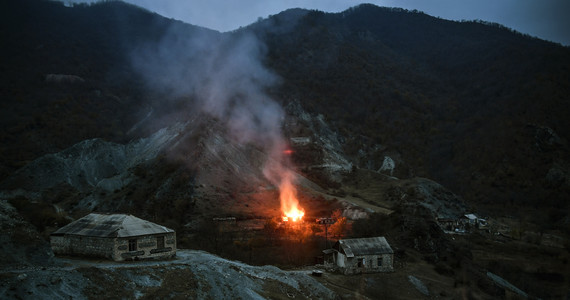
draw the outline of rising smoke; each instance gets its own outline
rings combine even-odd
[[[224,34],[185,26],[174,26],[156,43],[150,43],[139,48],[132,54],[134,66],[146,80],[152,89],[177,97],[188,97],[193,99],[194,109],[215,118],[223,123],[234,141],[244,144],[250,143],[263,150],[268,156],[263,172],[269,181],[278,186],[282,186],[284,180],[290,183],[294,178],[294,174],[285,167],[283,152],[286,146],[281,130],[281,124],[285,115],[279,104],[266,93],[267,89],[279,83],[279,77],[263,65],[262,61],[266,53],[266,47],[254,34],[244,31]]]

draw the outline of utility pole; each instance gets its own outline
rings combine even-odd
[[[317,220],[316,218],[316,223],[324,225],[325,229],[325,249],[327,249],[329,248],[328,243],[328,225],[334,224],[336,221],[335,219],[331,218],[318,218]]]

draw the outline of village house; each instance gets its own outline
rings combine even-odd
[[[444,218],[440,217],[436,219],[437,222],[441,229],[446,233],[466,234],[474,229],[482,229],[486,228],[488,224],[486,219],[480,218],[476,215],[472,213],[468,214],[465,214],[456,219],[450,218]]]
[[[92,213],[59,229],[50,235],[50,242],[54,254],[93,257],[99,257],[111,259],[117,261],[147,259],[162,259],[174,257],[176,253],[176,236],[174,230],[165,227],[130,215],[122,214],[106,214]]]
[[[466,214],[461,217],[459,221],[465,228],[469,227],[470,228],[482,228],[486,226],[487,226],[487,224],[486,219],[480,218],[476,215],[471,213],[472,214]]]
[[[328,249],[324,251],[326,258],[326,264],[332,264],[339,268],[345,274],[369,273],[378,272],[388,272],[393,271],[393,252],[385,237],[373,237],[371,238],[366,238],[344,239],[340,240],[333,245],[332,249]]]

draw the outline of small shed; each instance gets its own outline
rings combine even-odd
[[[471,213],[472,214],[466,214],[460,218],[460,223],[464,226],[473,226],[476,228],[483,228],[487,226],[487,222],[486,219],[480,218],[476,215]]]
[[[471,225],[475,225],[477,224],[478,218],[475,214],[466,214],[462,216],[461,219],[463,222],[464,223]]]
[[[126,214],[108,214],[92,213],[59,229],[50,235],[50,242],[54,254],[93,257],[99,257],[111,259],[117,261],[147,259],[164,259],[176,256],[176,238],[175,231],[160,225]]]
[[[366,238],[344,239],[340,240],[333,245],[332,251],[325,252],[325,255],[329,254],[332,255],[332,262],[345,274],[369,273],[378,272],[389,272],[393,271],[393,251],[390,246],[385,237],[373,237],[371,238]]]

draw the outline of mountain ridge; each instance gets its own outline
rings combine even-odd
[[[305,102],[309,110],[325,114],[329,122],[341,132],[352,125],[359,129],[343,135],[350,138],[360,133],[368,138],[364,144],[373,148],[374,144],[389,145],[404,154],[412,163],[419,175],[433,178],[459,193],[473,194],[474,190],[464,189],[468,184],[470,175],[459,174],[454,169],[466,170],[468,174],[479,172],[481,167],[466,164],[483,159],[497,164],[505,154],[518,161],[526,159],[544,174],[548,173],[541,163],[530,156],[512,151],[523,148],[527,153],[534,142],[525,131],[528,124],[552,128],[560,136],[568,137],[566,98],[564,94],[568,89],[570,64],[568,48],[517,33],[498,25],[440,20],[421,13],[365,6],[346,16],[347,12],[335,14],[309,11],[299,24],[296,33],[284,36],[267,34],[267,42],[270,48],[268,63],[286,78],[282,93],[306,98]],[[563,165],[568,163],[567,146],[562,145],[555,155],[540,153],[546,159],[560,158]],[[384,28],[395,24],[420,29],[417,33]],[[355,20],[359,22],[377,22],[376,29],[354,25]],[[376,169],[383,162],[382,155],[370,153],[372,157],[376,156]],[[370,10],[391,17],[384,20]],[[455,31],[441,33],[448,24]],[[482,148],[483,155],[474,151],[475,147]],[[359,150],[348,150],[350,156]],[[490,191],[496,197],[506,197]],[[349,103],[351,114],[346,113]]]
[[[395,251],[396,273],[362,278],[375,283],[354,291],[351,278],[338,277],[335,286],[367,296],[379,295],[377,281],[392,287],[396,298],[399,288],[409,288],[408,275],[424,274],[430,294],[448,297],[498,298],[507,296],[485,274],[490,271],[537,298],[564,297],[569,276],[564,265],[568,258],[570,178],[569,137],[570,49],[523,35],[493,23],[446,21],[418,12],[364,5],[337,14],[291,9],[232,32],[222,33],[167,19],[131,5],[109,2],[69,7],[50,1],[26,0],[4,2],[1,38],[9,42],[0,52],[6,58],[0,82],[0,126],[0,173],[3,228],[10,229],[0,235],[6,249],[18,263],[40,266],[51,258],[46,236],[60,226],[91,211],[130,213],[176,230],[181,245],[252,263],[289,266],[312,265],[326,243],[315,226],[292,239],[281,226],[277,187],[264,176],[263,165],[269,155],[266,131],[281,133],[288,168],[298,176],[298,196],[308,221],[333,215],[353,228],[343,236],[341,226],[335,226],[335,238],[385,235]],[[489,227],[465,235],[444,233],[436,217],[457,218],[471,212],[488,220]],[[233,108],[269,108],[258,114],[276,122],[244,122]],[[214,220],[219,217],[236,218],[235,232],[224,232]],[[44,166],[40,161],[72,153],[83,153],[83,159],[64,157]],[[95,276],[106,272],[96,267],[81,271]],[[9,274],[11,282],[16,284],[27,277]],[[264,129],[255,133],[239,131],[249,128],[238,124]],[[224,88],[247,86],[231,94]],[[260,102],[247,102],[253,96]]]
[[[322,115],[342,141],[342,150],[355,166],[376,170],[380,169],[385,157],[400,157],[409,170],[407,175],[432,178],[474,203],[490,203],[494,199],[531,206],[545,198],[559,207],[570,191],[568,183],[551,184],[546,175],[556,173],[567,179],[569,171],[567,105],[570,77],[570,52],[568,48],[517,33],[497,24],[449,21],[432,17],[420,12],[363,5],[335,14],[297,9],[286,11],[230,33],[223,34],[165,19],[130,5],[112,2],[66,8],[60,3],[29,1],[7,3],[20,10],[4,22],[26,22],[25,13],[42,15],[35,5],[65,19],[82,18],[90,25],[84,14],[97,16],[111,8],[113,14],[102,19],[99,27],[79,26],[72,31],[65,29],[70,38],[58,41],[61,49],[76,49],[68,64],[56,56],[42,56],[53,66],[59,65],[56,75],[68,73],[84,78],[85,82],[56,84],[42,81],[42,70],[31,71],[27,66],[42,63],[18,58],[6,66],[7,74],[19,72],[23,75],[9,79],[2,102],[4,126],[9,129],[2,136],[3,177],[42,154],[59,151],[86,138],[102,137],[111,141],[124,143],[133,138],[144,136],[186,116],[172,112],[192,110],[193,96],[172,97],[152,89],[126,59],[120,48],[111,48],[103,37],[108,28],[124,28],[109,35],[108,41],[127,39],[120,44],[159,45],[161,35],[174,32],[174,39],[192,35],[202,35],[216,39],[251,31],[265,43],[267,54],[263,61],[282,78],[280,86],[270,88],[270,94],[283,104],[296,98],[313,115]],[[17,39],[14,45],[3,50],[7,56],[19,45],[30,58],[36,50],[52,52],[42,40],[33,46],[35,27],[21,26],[29,40]],[[560,141],[545,148],[539,146],[541,132],[552,132]],[[79,27],[86,31],[85,37],[111,59],[100,59],[78,34]],[[129,130],[150,111],[152,116],[136,131]],[[155,51],[181,55],[159,47]],[[44,31],[58,23],[47,21]],[[4,38],[15,39],[8,31],[3,31]],[[56,25],[50,33],[56,35],[58,31]],[[161,102],[153,101],[156,97],[166,98]],[[146,26],[135,29],[142,21]]]

